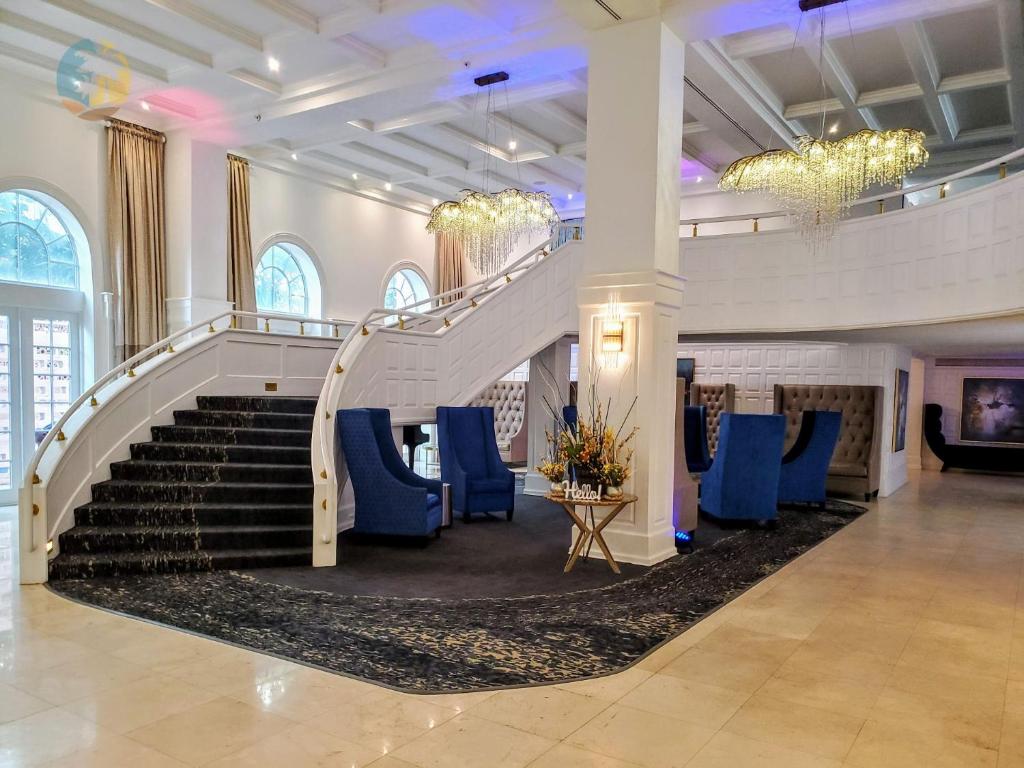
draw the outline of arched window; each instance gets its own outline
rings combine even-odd
[[[257,308],[262,311],[308,316],[319,316],[321,307],[320,280],[312,259],[302,247],[290,242],[282,241],[271,244],[263,253],[255,271]]]
[[[386,286],[384,296],[384,307],[390,309],[401,309],[425,300],[430,297],[430,293],[426,281],[422,275],[414,269],[406,267],[399,269],[392,274]],[[430,308],[424,305],[417,307],[415,311],[424,311]]]
[[[75,242],[60,215],[40,198],[24,190],[10,190],[0,193],[0,280],[75,289],[79,286],[79,268]]]

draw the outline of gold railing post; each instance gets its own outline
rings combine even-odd
[[[697,238],[698,234],[698,224],[694,223],[692,226],[692,232],[691,237]]]
[[[883,200],[879,200],[877,201],[878,209],[878,213],[881,214],[885,212],[885,203],[884,198]]]
[[[759,222],[758,218],[754,218],[753,221],[753,232],[757,233],[758,231],[759,233]]]
[[[947,189],[948,185],[944,184],[939,187],[939,199],[945,199],[946,197]]]
[[[1002,162],[999,166],[999,178],[1004,180],[1007,176],[1007,162]]]

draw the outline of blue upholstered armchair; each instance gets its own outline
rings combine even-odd
[[[576,433],[578,418],[578,407],[574,405],[567,405],[562,407],[562,417],[567,427],[572,434]]]
[[[498,511],[505,511],[508,520],[512,520],[514,509],[514,474],[503,465],[499,454],[494,429],[493,409],[489,407],[437,407],[438,440],[441,458],[442,482],[451,484],[453,509],[462,513],[463,521],[469,522],[471,514]]]
[[[823,506],[826,500],[826,481],[829,467],[839,434],[842,416],[842,412],[818,411],[804,411],[802,417],[801,426],[796,440],[782,460],[779,488],[779,503],[816,503]]]
[[[390,416],[388,409],[343,409],[338,412],[337,430],[355,495],[355,528],[356,533],[425,537],[438,531],[442,523],[441,482],[420,477],[406,466],[395,444],[391,429]]]
[[[691,474],[706,472],[712,466],[712,461],[708,447],[706,406],[701,405],[697,406],[685,406],[683,417],[684,441],[684,446],[687,468]]]
[[[700,507],[707,515],[724,520],[775,521],[781,462],[783,451],[785,427],[785,415],[754,415],[723,413],[721,419],[717,452],[711,467],[702,477]]]

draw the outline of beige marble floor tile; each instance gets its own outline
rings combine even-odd
[[[897,663],[887,684],[894,688],[927,697],[932,697],[957,702],[997,702],[1002,706],[1008,686],[1004,678],[981,675],[943,672],[932,668],[914,666],[901,661]]]
[[[458,713],[454,709],[440,706],[408,696],[404,696],[384,691],[379,695],[356,701],[347,701],[326,710],[320,715],[308,721],[310,725],[347,740],[355,742],[376,750],[381,754],[389,753],[406,743],[454,718]]]
[[[298,667],[286,673],[254,684],[250,682],[236,688],[225,688],[225,694],[261,710],[300,722],[308,722],[343,702],[352,704],[366,700],[371,697],[386,695],[386,691],[378,686],[312,669]]]
[[[795,750],[842,760],[850,748],[864,723],[865,719],[780,700],[759,694],[750,698],[724,726],[723,730],[753,739]]]
[[[498,691],[492,690],[449,694],[400,694],[407,696],[415,701],[423,702],[455,710],[457,714],[467,711],[494,695]],[[376,691],[380,690],[379,686],[369,686]]]
[[[904,727],[926,734],[953,739],[971,746],[998,750],[1003,716],[1002,696],[997,700],[988,701],[964,698],[959,700],[936,696],[917,694],[889,686],[881,694],[871,714],[871,720],[897,722]]]
[[[767,659],[782,662],[793,653],[799,644],[800,640],[776,634],[754,631],[728,621],[697,643],[695,647],[705,651],[749,657],[760,660]]]
[[[222,654],[231,653],[231,649],[224,644],[167,629],[163,630],[149,639],[128,643],[110,652],[114,655],[130,662],[146,666],[152,671],[162,673],[169,669]]]
[[[93,747],[76,751],[54,761],[45,763],[45,768],[186,768],[186,764],[127,738],[114,734],[101,733]]]
[[[386,755],[379,758],[370,764],[370,768],[416,768],[412,764],[389,755]]]
[[[0,683],[0,724],[5,723],[25,717],[50,708],[52,704],[6,684]]]
[[[723,731],[715,735],[707,745],[687,764],[687,768],[839,768],[843,764],[837,760],[784,748]]]
[[[637,768],[636,763],[631,763],[562,743],[557,745],[534,761],[529,764],[529,768]]]
[[[869,714],[884,686],[882,681],[853,680],[806,669],[790,668],[780,670],[758,690],[758,694],[782,701],[787,701],[850,716],[866,718]]]
[[[563,739],[586,723],[608,706],[610,702],[551,687],[518,689],[498,692],[472,710],[473,716],[506,725],[554,740]]]
[[[0,726],[0,766],[8,767],[33,766],[43,764],[77,751],[93,747],[101,735],[97,725],[55,707]]]
[[[781,664],[776,660],[767,660],[733,657],[726,653],[716,653],[693,648],[663,668],[661,673],[697,682],[747,693],[752,693],[777,671]]]
[[[59,665],[39,670],[29,669],[17,669],[12,683],[15,687],[53,704],[69,703],[88,696],[97,695],[107,690],[141,679],[147,675],[146,669],[106,654],[95,653]]]
[[[146,677],[64,705],[63,708],[81,717],[95,722],[104,728],[115,733],[123,734],[176,713],[184,711],[217,698],[217,694],[191,685],[179,679],[168,677]]]
[[[471,714],[462,714],[396,750],[395,757],[423,768],[466,768],[470,766],[486,766],[490,768],[520,768],[527,765],[555,745],[554,741],[503,725],[475,717]]]
[[[620,700],[623,705],[646,711],[664,715],[717,730],[730,718],[749,697],[747,693],[696,682],[673,676],[658,674],[650,678]]]
[[[608,701],[617,701],[650,677],[654,672],[635,666],[622,672],[593,679],[561,684],[556,686],[563,690]]]
[[[714,730],[665,716],[614,704],[569,737],[568,742],[573,745],[648,768],[678,768],[685,765],[714,735]]]
[[[259,741],[235,753],[209,763],[210,768],[268,768],[272,766],[280,766],[290,768],[360,768],[371,764],[382,756],[378,751],[340,738],[308,726],[296,725]]]
[[[225,647],[221,650],[209,656],[177,665],[161,668],[165,674],[181,679],[193,685],[224,695],[236,695],[242,687],[248,686],[255,690],[262,684],[298,670],[299,665],[260,654]]]
[[[924,734],[908,729],[897,723],[883,723],[869,719],[858,736],[846,759],[846,764],[855,768],[893,768],[897,766],[920,766],[930,768],[994,768],[997,764],[997,751],[970,746],[954,740]]]
[[[860,617],[853,617],[840,609],[835,611],[819,624],[807,639],[808,643],[834,648],[841,648],[856,651],[864,651],[891,661],[898,659],[915,629],[915,625],[904,623],[890,623],[875,619],[864,619]]]
[[[232,699],[223,697],[166,717],[128,733],[130,738],[192,766],[203,765],[236,752],[293,725],[292,721],[269,714]]]
[[[1008,675],[1010,660],[1011,635],[1007,632],[922,619],[907,644],[899,660],[909,665],[932,669],[953,674],[973,674],[1004,678]]]
[[[5,661],[0,667],[0,682],[11,683],[27,672],[55,667],[71,661],[82,659],[95,654],[94,650],[84,645],[66,639],[33,632],[24,634],[6,634],[0,638],[0,655]]]

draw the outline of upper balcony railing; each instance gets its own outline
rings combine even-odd
[[[978,176],[997,169],[997,180],[1005,179],[1009,173],[1017,173],[1024,169],[1024,149],[1019,149],[1003,156],[946,176],[892,191],[864,196],[851,205],[851,218],[860,218],[865,216],[881,214],[905,208],[906,199],[911,196],[932,197],[937,200],[945,199],[953,190],[953,182]],[[714,217],[680,219],[680,238],[702,236],[701,226],[739,224],[746,223],[746,227],[730,228],[726,231],[714,232],[713,235],[736,234],[742,232],[760,232],[762,222],[789,218],[790,214],[784,210],[770,210]],[[788,222],[783,221],[780,226],[772,226],[773,231],[784,228]],[[899,206],[894,206],[890,201],[899,199]],[[926,199],[921,202],[930,202]]]

